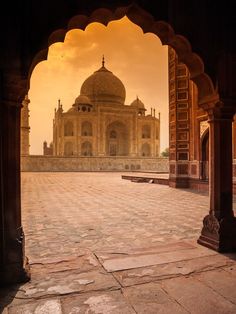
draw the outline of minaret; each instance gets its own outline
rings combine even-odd
[[[22,103],[21,114],[21,155],[29,155],[29,146],[30,148],[29,141],[29,135],[30,131],[29,122],[29,110],[28,106],[30,102],[29,98],[28,100],[28,95],[26,95],[25,98]]]
[[[63,111],[63,107],[60,99],[58,99],[58,109],[57,111],[60,115]]]

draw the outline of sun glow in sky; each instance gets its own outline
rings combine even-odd
[[[30,106],[30,154],[42,154],[43,141],[46,140],[49,144],[52,140],[52,132],[54,109],[57,105],[58,98],[62,102],[64,111],[67,111],[73,104],[75,99],[80,93],[80,88],[85,79],[101,67],[102,55],[105,55],[105,67],[120,79],[123,83],[126,89],[126,97],[125,104],[128,105],[138,96],[145,106],[149,115],[151,108],[156,108],[156,113],[161,112],[161,151],[169,146],[168,139],[168,47],[162,45],[158,37],[151,33],[144,34],[140,27],[133,23],[126,17],[119,20],[110,22],[107,27],[97,22],[89,24],[85,31],[75,29],[68,32],[63,43],[57,43],[50,46],[47,60],[39,63],[35,68],[31,77],[31,84],[29,92]]]

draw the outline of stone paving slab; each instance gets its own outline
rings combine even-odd
[[[102,292],[88,293],[81,295],[75,295],[62,298],[56,298],[44,300],[40,300],[22,305],[14,306],[10,306],[8,309],[8,314],[61,314],[65,313],[69,314],[89,314],[87,313],[102,314],[134,314],[136,313],[131,306],[126,300],[120,291],[109,291],[107,292]]]
[[[96,251],[94,252],[95,254],[102,263],[106,260],[112,259],[118,257],[128,256],[141,255],[153,254],[179,250],[177,251],[196,248],[196,243],[190,243],[193,241],[184,242],[186,241],[180,241],[178,242],[170,242],[165,244],[161,244],[153,246],[146,247],[140,248],[129,247],[117,248],[116,247],[110,248],[106,248],[101,251]]]
[[[188,275],[205,272],[227,266],[232,265],[229,267],[224,268],[232,271],[232,267],[236,267],[231,263],[235,263],[227,257],[219,254],[210,256],[206,256],[189,260],[185,260],[176,262],[153,266],[134,269],[115,272],[114,276],[123,287],[142,284],[145,283],[157,281],[160,281],[164,279]],[[236,272],[234,269],[234,273],[236,276]]]
[[[215,291],[204,284],[200,281],[199,281],[197,275],[195,278],[191,277],[187,278],[181,277],[162,281],[161,285],[164,290],[168,293],[170,297],[174,298],[178,303],[190,313],[197,314],[206,314],[219,313],[236,314],[236,305],[226,299]]]
[[[134,269],[142,267],[172,263],[185,260],[189,260],[200,257],[205,256],[209,256],[216,255],[216,252],[203,247],[193,247],[192,249],[180,250],[170,250],[169,252],[157,253],[152,252],[152,254],[141,254],[137,255],[137,254],[116,258],[107,259],[101,262],[104,268],[109,272],[113,272],[130,269]]]
[[[99,263],[93,253],[87,251],[86,253],[79,256],[64,256],[60,258],[55,259],[51,259],[47,258],[46,259],[38,260],[30,263],[31,272],[31,276],[32,280],[39,280],[44,278],[42,277],[51,273],[61,272],[70,270],[71,271],[75,270],[82,273],[88,271],[95,270],[102,267]]]
[[[197,278],[199,280],[207,286],[214,290],[215,291],[226,299],[230,301],[234,304],[236,305],[236,277],[231,275],[230,273],[225,271],[226,270],[216,270],[218,271],[213,271],[198,275]]]
[[[57,299],[52,299],[42,300],[36,301],[22,305],[14,306],[10,306],[8,309],[8,314],[62,314],[62,310],[60,301],[57,297]]]
[[[134,314],[136,313],[131,306],[124,297],[121,291],[115,291],[107,292],[102,292],[96,293],[90,294],[92,293],[87,293],[83,295],[77,296],[71,296],[63,298],[61,302],[62,304],[62,308],[64,313],[68,313],[75,314],[77,313],[82,314],[87,314],[91,313],[97,314],[101,313],[112,314]]]
[[[235,264],[228,267],[224,267],[223,269],[231,274],[231,275],[236,277],[236,263],[233,263]]]
[[[67,271],[45,274],[41,278],[37,278],[37,280],[31,280],[31,282],[21,285],[16,294],[13,303],[17,304],[34,299],[47,298],[69,294],[82,293],[90,291],[103,291],[116,290],[121,287],[111,274],[109,274],[102,269],[93,271],[89,271],[82,273],[78,270],[72,270],[68,269]]]
[[[126,297],[135,309],[136,313],[143,314],[155,314],[159,313],[166,314],[184,314],[189,312],[187,311],[166,293],[162,288],[160,284],[156,283],[147,283],[149,284],[140,285],[122,289],[125,297]]]

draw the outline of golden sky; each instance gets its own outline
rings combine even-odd
[[[144,34],[140,27],[134,24],[126,17],[116,21],[112,21],[106,26],[99,23],[91,23],[84,31],[76,29],[68,32],[65,39],[64,43],[57,43],[50,46],[47,60],[40,63],[35,67],[31,77],[31,86],[29,92],[30,106],[30,154],[42,154],[43,141],[46,140],[49,144],[52,140],[52,125],[55,108],[60,97],[65,112],[73,105],[75,99],[80,93],[80,88],[85,79],[101,67],[102,55],[105,55],[105,67],[115,75],[120,78],[126,89],[126,99],[125,104],[128,105],[138,96],[140,100],[144,103],[149,115],[151,107],[156,108],[156,113],[161,112],[161,151],[168,147],[168,47],[162,45],[158,37],[151,33]]]

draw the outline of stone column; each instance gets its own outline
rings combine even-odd
[[[189,188],[189,179],[191,171],[190,166],[190,137],[191,131],[190,118],[190,113],[192,109],[192,92],[190,80],[190,74],[186,66],[179,61],[175,52],[172,48],[169,47],[169,108],[169,152],[170,150],[169,159],[169,186],[176,188]]]
[[[20,118],[21,102],[5,101],[1,100],[0,109],[0,182],[1,192],[0,213],[0,285],[22,282],[29,280],[29,269],[27,261],[24,251],[24,235],[21,221],[20,174]]]
[[[29,155],[29,147],[30,149],[29,140],[30,129],[29,122],[29,105],[30,101],[28,97],[28,95],[26,95],[22,103],[21,116],[21,155]]]
[[[233,109],[228,107],[219,107],[208,110],[210,133],[210,171],[209,175],[210,185],[210,211],[203,221],[203,228],[198,243],[221,252],[232,251],[236,251],[236,219],[234,216],[232,208],[232,129]]]

